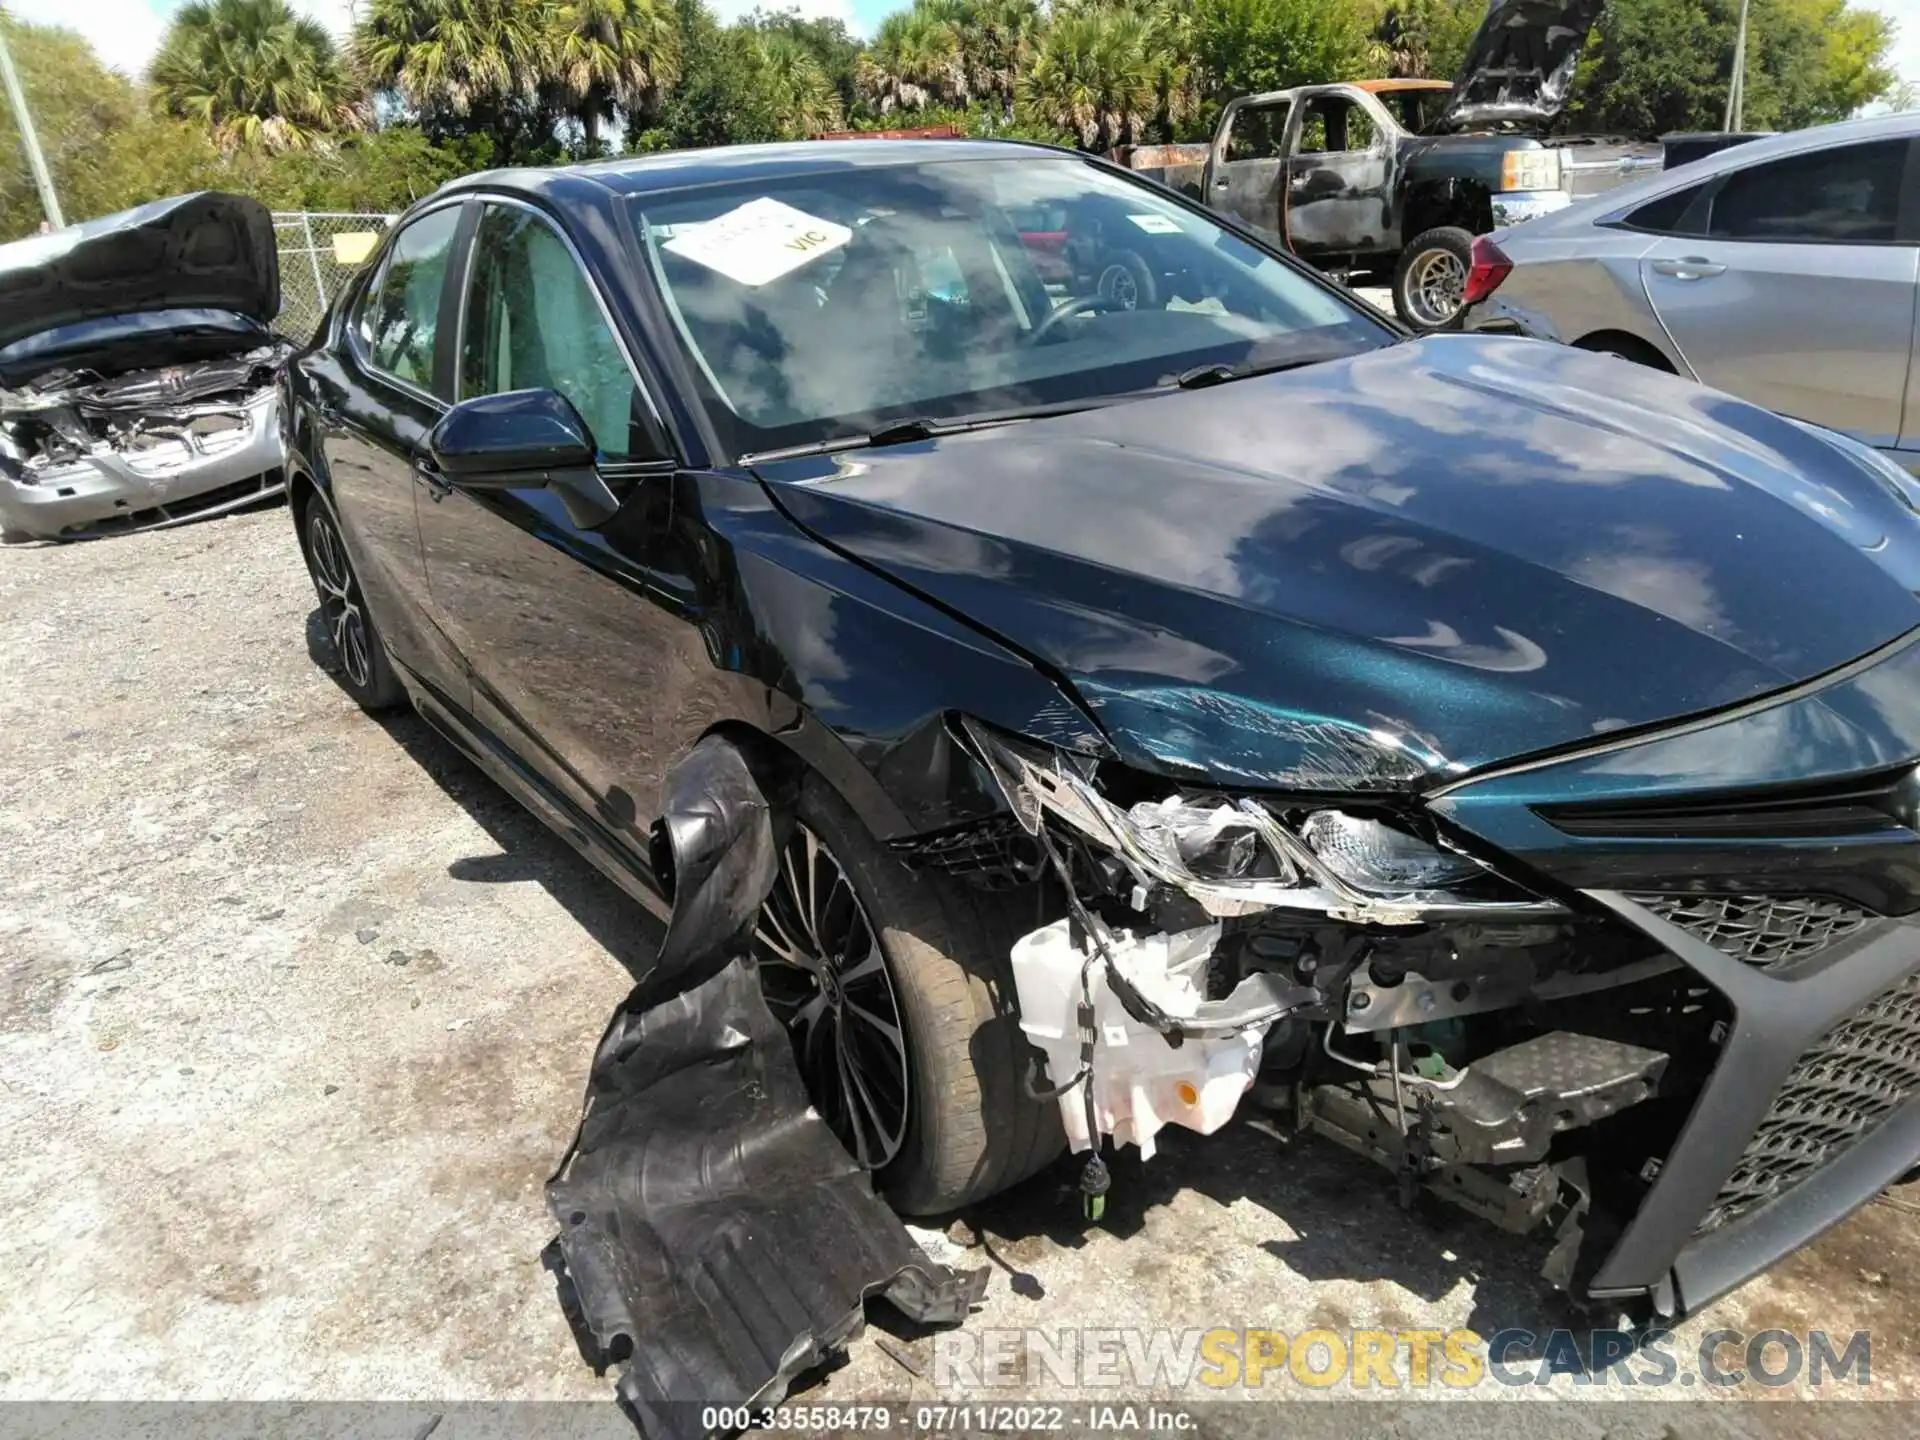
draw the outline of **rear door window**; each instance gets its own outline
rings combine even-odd
[[[1910,142],[1903,139],[1829,148],[1744,168],[1727,175],[1713,198],[1706,230],[1709,236],[1728,240],[1844,244],[1891,242],[1896,239],[1900,191]]]
[[[1234,116],[1228,134],[1225,159],[1237,161],[1280,158],[1283,154],[1284,134],[1291,107],[1289,102],[1275,104],[1243,107]]]

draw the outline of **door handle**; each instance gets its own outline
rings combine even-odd
[[[1724,263],[1714,262],[1703,257],[1691,256],[1673,260],[1656,260],[1650,265],[1654,272],[1663,276],[1688,281],[1714,277],[1724,273],[1727,267]]]
[[[428,459],[422,457],[415,460],[413,466],[414,477],[425,485],[432,500],[437,503],[452,493],[452,486]]]

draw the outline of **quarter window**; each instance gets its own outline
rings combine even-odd
[[[372,366],[424,390],[433,388],[435,336],[446,271],[461,210],[456,205],[423,215],[396,235],[378,278],[368,290],[360,329]]]
[[[487,206],[474,245],[465,333],[460,362],[460,393],[463,398],[526,389],[553,389],[568,398],[583,419],[603,456],[614,459],[650,452],[645,436],[643,404],[622,350],[607,325],[592,288],[566,244],[545,220],[518,207]]]
[[[1713,200],[1707,229],[1710,236],[1732,240],[1861,243],[1895,240],[1901,182],[1909,145],[1905,139],[1825,149],[1744,168],[1727,176]]]
[[[1653,233],[1678,235],[1698,233],[1698,216],[1691,225],[1682,226],[1689,210],[1704,186],[1695,185],[1660,197],[1641,206],[1626,216],[1623,222],[1629,228]]]

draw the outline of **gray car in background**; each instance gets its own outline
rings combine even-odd
[[[1911,371],[1920,267],[1920,114],[1903,114],[1827,126],[1755,140],[1482,239],[1467,292],[1480,298],[1464,319],[1469,329],[1519,330],[1673,371],[1787,415],[1847,433],[1920,470],[1920,405]]]

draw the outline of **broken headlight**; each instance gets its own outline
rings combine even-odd
[[[1443,851],[1414,836],[1380,821],[1351,815],[1338,810],[1321,810],[1308,815],[1300,827],[1301,836],[1319,860],[1338,878],[1359,889],[1375,893],[1398,893],[1437,890],[1484,875],[1484,867],[1467,856]]]
[[[1417,924],[1442,911],[1462,908],[1507,914],[1559,913],[1559,906],[1526,898],[1488,900],[1453,894],[1450,886],[1490,877],[1477,860],[1444,851],[1386,823],[1331,809],[1312,811],[1294,829],[1259,800],[1172,796],[1123,808],[1106,798],[1081,759],[995,734],[969,719],[961,727],[1005,794],[1012,812],[1029,834],[1038,835],[1050,822],[1064,827],[1117,858],[1135,882],[1137,907],[1156,884],[1183,891],[1213,917],[1244,916],[1275,909],[1312,911],[1341,919],[1384,924]]]

